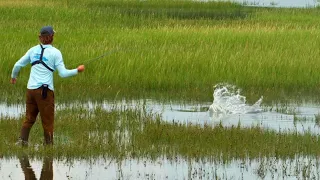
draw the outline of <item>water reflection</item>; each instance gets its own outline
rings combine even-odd
[[[297,156],[286,159],[282,159],[274,157],[263,157],[255,159],[234,159],[226,161],[214,158],[188,159],[178,156],[173,158],[169,158],[165,156],[154,159],[144,158],[131,158],[120,160],[107,158],[82,160],[71,159],[67,160],[54,160],[54,170],[52,167],[52,159],[43,159],[43,166],[40,179],[87,179],[91,180],[104,179],[191,179],[244,179],[248,180],[265,179],[320,179],[320,165],[318,157],[306,156]],[[34,166],[36,171],[33,171],[27,158],[21,158],[23,159],[0,160],[0,179],[23,179],[23,175],[31,180],[35,179],[39,172],[37,166]],[[17,165],[20,161],[23,172],[16,170],[21,168]],[[39,161],[33,161],[32,164],[42,163]]]
[[[320,114],[320,106],[315,104],[310,104],[306,103],[300,104],[287,104],[284,106],[280,105],[268,106],[263,106],[263,111],[255,113],[250,112],[248,113],[231,113],[229,108],[228,113],[217,119],[210,117],[208,110],[212,102],[184,103],[184,104],[172,102],[162,103],[164,102],[158,102],[151,100],[138,100],[110,102],[106,101],[98,103],[94,102],[81,102],[69,104],[57,104],[56,107],[57,111],[66,109],[79,108],[86,110],[91,110],[98,108],[108,111],[113,109],[126,110],[124,109],[141,110],[154,113],[161,116],[162,120],[169,122],[173,122],[184,124],[198,124],[203,125],[205,124],[214,126],[221,123],[224,127],[236,126],[240,123],[242,127],[246,127],[259,126],[264,128],[282,132],[289,132],[287,131],[303,133],[308,131],[314,134],[320,134],[319,119],[318,123],[315,117]],[[0,103],[0,117],[5,115],[11,118],[17,118],[24,114],[24,105],[7,106]],[[247,108],[246,104],[240,104],[241,107]]]
[[[35,173],[30,163],[29,159],[27,155],[23,155],[25,156],[20,156],[19,159],[20,165],[26,180],[37,180]],[[40,178],[40,180],[53,180],[53,158],[51,157],[44,157],[43,159],[43,163]]]

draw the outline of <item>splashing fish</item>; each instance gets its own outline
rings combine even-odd
[[[240,94],[240,89],[237,89],[234,85],[224,84],[219,84],[215,86],[215,89],[213,95],[214,100],[212,105],[210,105],[209,109],[209,113],[210,117],[216,118],[220,118],[226,115],[231,114],[238,114],[257,113],[262,112],[262,108],[260,106],[262,102],[263,98],[263,96],[255,103],[252,105],[247,105],[246,102],[246,97]]]

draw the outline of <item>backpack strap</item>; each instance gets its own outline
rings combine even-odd
[[[34,61],[31,65],[33,66],[37,64],[41,64],[45,67],[52,72],[54,72],[54,70],[47,65],[47,64],[43,62],[42,57],[43,59],[43,55],[45,48],[42,48],[44,47],[40,44],[42,51],[41,49],[40,59],[36,61]]]

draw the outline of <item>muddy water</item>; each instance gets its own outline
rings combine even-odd
[[[113,159],[83,160],[76,160],[69,162],[59,160],[51,159],[47,157],[42,159],[29,159],[26,155],[25,157],[6,159],[1,159],[0,164],[0,179],[24,179],[24,177],[29,177],[29,179],[40,179],[40,177],[47,179],[112,179],[244,179],[248,180],[265,179],[319,179],[319,159],[307,157],[297,157],[294,159],[287,159],[265,158],[249,160],[232,160],[231,162],[223,163],[218,161],[202,160],[198,161],[192,160],[187,160],[180,157],[170,160],[164,157],[152,160],[146,158],[125,160],[117,161]]]

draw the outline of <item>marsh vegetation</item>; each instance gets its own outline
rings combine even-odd
[[[264,94],[269,99],[293,97],[308,95],[315,97],[319,90],[319,48],[319,23],[318,19],[319,13],[317,9],[281,9],[244,7],[236,4],[228,3],[211,3],[184,1],[90,1],[57,1],[47,4],[36,1],[21,3],[3,3],[0,7],[1,15],[1,23],[0,28],[4,33],[0,34],[3,60],[0,67],[2,72],[8,76],[1,76],[2,101],[21,101],[15,96],[23,93],[28,76],[29,69],[25,68],[20,74],[17,86],[6,87],[11,68],[16,60],[26,52],[28,48],[38,43],[36,30],[44,24],[53,24],[57,32],[54,44],[63,54],[66,65],[70,68],[109,51],[119,50],[102,59],[88,63],[86,75],[68,79],[55,78],[57,97],[61,100],[114,98],[117,94],[127,97],[147,96],[165,98],[175,98],[179,99],[189,97],[196,99],[207,100],[211,95],[213,87],[216,83],[226,82],[237,85],[245,90],[249,97]],[[216,11],[222,15],[216,18]],[[44,13],[49,19],[42,18]],[[199,16],[203,12],[210,13]],[[185,13],[185,17],[178,17]]]
[[[319,50],[320,25],[318,8],[291,8],[285,9],[253,7],[227,2],[165,1],[79,0],[60,0],[45,2],[39,0],[15,1],[0,1],[0,42],[2,59],[0,63],[0,103],[9,105],[20,104],[25,101],[24,97],[30,66],[23,69],[15,86],[9,85],[10,74],[14,63],[31,47],[38,43],[37,30],[44,25],[53,25],[56,31],[54,46],[61,50],[67,68],[73,68],[83,63],[88,67],[83,75],[68,79],[55,78],[55,93],[58,104],[66,104],[67,108],[58,109],[56,113],[55,130],[55,145],[50,148],[42,146],[42,128],[39,122],[32,129],[29,148],[22,148],[14,144],[18,135],[19,129],[24,116],[0,116],[0,157],[5,160],[27,154],[32,160],[50,156],[57,160],[77,161],[83,160],[89,163],[98,159],[110,159],[120,162],[142,159],[168,164],[180,158],[190,166],[188,177],[208,169],[205,165],[214,166],[214,162],[226,164],[236,161],[241,165],[254,161],[254,174],[261,178],[267,177],[278,169],[284,168],[280,176],[286,176],[287,170],[298,177],[316,177],[315,169],[303,163],[305,157],[318,168],[319,142],[317,135],[309,131],[302,133],[294,131],[284,132],[255,125],[243,127],[241,120],[238,124],[225,127],[222,122],[213,124],[209,121],[201,124],[167,120],[161,114],[146,110],[146,104],[138,104],[134,110],[123,106],[116,106],[107,110],[98,106],[88,110],[80,105],[86,102],[118,101],[136,99],[152,99],[158,102],[191,101],[197,104],[212,102],[212,94],[215,85],[222,82],[232,84],[241,88],[249,103],[253,103],[263,95],[264,112],[274,111],[283,116],[290,116],[290,123],[309,122],[319,125],[319,113],[312,114],[311,120],[287,102],[299,103],[306,100],[318,105],[319,101],[319,93],[320,65]],[[95,61],[87,61],[109,52],[107,56]],[[218,177],[218,171],[211,171],[210,177]],[[198,162],[205,162],[196,169],[191,168]],[[280,162],[279,167],[272,166],[270,162]],[[199,111],[205,111],[209,107],[201,107]]]

